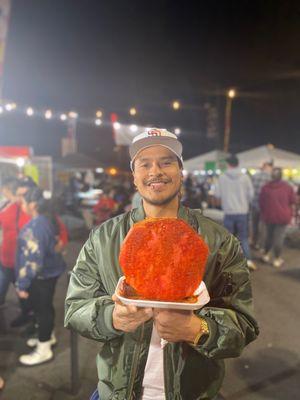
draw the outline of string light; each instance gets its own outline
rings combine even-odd
[[[50,110],[46,110],[45,114],[45,118],[47,119],[51,119],[52,117],[52,111]]]
[[[130,130],[133,132],[136,132],[138,130],[138,126],[133,124],[133,125],[130,126]]]
[[[177,101],[173,101],[172,106],[174,110],[178,110],[181,106],[180,102],[176,100]]]
[[[50,109],[33,109],[33,107],[19,107],[18,105],[19,110],[24,112],[28,117],[34,116],[39,117],[43,116],[47,120],[53,119],[58,119],[64,121],[80,118],[78,113],[74,110],[67,112],[54,112]],[[126,126],[126,129],[128,129],[133,133],[137,132],[140,129],[148,131],[153,128],[147,127],[139,126],[135,124],[130,125],[122,124],[117,121],[113,122],[113,129],[118,130]],[[103,116],[103,112],[100,108],[95,112],[96,118],[82,118],[83,121],[99,126],[103,124],[103,120],[100,118]],[[17,104],[14,102],[7,102],[0,106],[0,114],[4,114],[6,111],[11,112],[17,108]],[[172,106],[174,110],[180,109],[181,105],[179,101],[176,100],[172,102]],[[129,110],[130,115],[134,116],[138,113],[136,107],[131,107]],[[181,134],[181,129],[177,127],[178,128],[174,128],[174,132],[177,136]]]
[[[74,111],[70,111],[68,115],[69,115],[69,117],[73,119],[77,119],[78,117],[78,113],[77,113]]]
[[[13,109],[12,104],[9,103],[5,105],[5,109],[8,111],[14,110]]]
[[[34,112],[33,108],[29,107],[28,107],[26,111],[26,113],[28,116],[32,116],[34,113]]]

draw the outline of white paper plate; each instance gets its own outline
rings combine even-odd
[[[171,309],[194,310],[199,309],[210,301],[210,297],[205,284],[202,280],[201,284],[195,292],[194,295],[197,295],[197,302],[193,303],[175,302],[156,301],[150,300],[137,300],[129,298],[124,297],[119,294],[122,283],[125,279],[124,276],[119,279],[115,292],[116,295],[123,304],[128,305],[134,305],[138,307],[143,307],[164,308]]]

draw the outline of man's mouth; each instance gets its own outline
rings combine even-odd
[[[154,190],[160,190],[165,187],[165,185],[169,182],[167,181],[152,181],[147,183],[147,186]]]

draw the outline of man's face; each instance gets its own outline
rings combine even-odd
[[[164,205],[170,203],[173,199],[177,197],[180,191],[182,179],[182,172],[179,166],[177,156],[167,148],[157,145],[159,146],[152,146],[140,151],[134,162],[134,170],[133,174],[134,178],[134,182],[140,194],[146,202],[152,205]]]
[[[27,187],[18,187],[17,191],[16,192],[16,196],[19,202],[22,203],[23,197],[26,193],[28,189]]]

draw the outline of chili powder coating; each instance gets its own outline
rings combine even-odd
[[[198,234],[183,220],[175,218],[149,218],[137,223],[131,228],[126,237],[121,248],[119,259],[120,264],[126,279],[126,283],[131,286],[141,297],[151,300],[170,301],[178,301],[191,296],[199,286],[201,282],[205,271],[205,267],[209,252],[208,246],[200,235]]]

